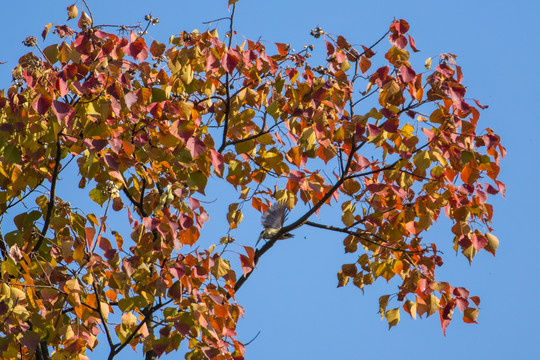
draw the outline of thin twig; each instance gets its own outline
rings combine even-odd
[[[98,301],[98,305],[97,309],[101,320],[105,330],[107,340],[109,344],[111,350],[113,351],[116,347],[112,340],[112,339],[108,326],[106,319],[105,319],[101,310],[101,303],[99,300],[98,294],[98,290],[96,285],[96,281],[94,278],[93,284],[94,292]]]
[[[90,8],[86,2],[86,0],[82,0],[82,1],[86,7],[89,13],[91,19],[92,25],[93,27],[94,21],[93,15]]]
[[[320,224],[309,221],[305,222],[306,225],[327,230],[344,233],[351,235],[358,238],[362,241],[394,251],[399,251],[399,252],[415,254],[424,252],[423,250],[415,251],[406,250],[392,247],[378,242],[365,237],[366,235],[375,237],[381,241],[386,241],[378,236],[378,235],[363,231],[359,233],[358,231],[354,231],[329,225]]]

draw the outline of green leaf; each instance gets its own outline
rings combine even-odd
[[[14,164],[15,163],[20,163],[21,161],[21,153],[19,149],[15,146],[13,145],[9,145],[5,147],[3,152],[5,160],[8,163]]]
[[[124,298],[122,299],[118,302],[118,306],[123,313],[125,313],[128,311],[132,310],[134,305],[134,301],[133,298],[129,297],[128,298]]]
[[[166,91],[160,88],[152,88],[151,90],[152,94],[151,98],[151,102],[161,102],[167,100],[167,96]]]
[[[279,110],[279,105],[277,101],[275,101],[271,103],[266,109],[268,113],[269,114],[277,121],[281,113],[280,108]]]
[[[187,183],[190,188],[196,188],[196,190],[204,195],[204,191],[208,180],[206,176],[201,172],[195,172],[190,174],[187,180]]]
[[[109,199],[109,194],[100,187],[99,186],[90,191],[89,195],[92,200],[97,203],[101,206]]]

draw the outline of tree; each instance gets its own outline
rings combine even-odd
[[[100,332],[110,360],[127,348],[141,345],[149,360],[178,349],[182,341],[189,343],[188,359],[242,359],[246,349],[234,331],[243,311],[234,296],[247,283],[259,260],[284,236],[306,225],[343,234],[345,252],[358,255],[356,263],[344,264],[338,275],[340,287],[350,282],[361,289],[378,279],[400,279],[396,297],[380,297],[380,311],[391,327],[399,322],[401,308],[412,317],[439,314],[444,333],[457,307],[468,324],[476,322],[479,298],[436,277],[436,269],[444,264],[441,252],[421,238],[443,212],[452,222],[453,246],[471,261],[481,249],[495,254],[499,240],[490,233],[493,208],[486,199],[505,190],[498,178],[500,158],[506,153],[492,129],[477,130],[482,104],[468,100],[456,56],[448,53],[426,61],[424,69],[413,69],[411,55],[417,51],[406,20],[395,20],[379,40],[368,46],[354,47],[344,38],[313,28],[312,35],[326,44],[325,65],[310,65],[311,45],[296,53],[286,44],[244,40],[234,32],[235,1],[230,0],[229,30],[222,41],[216,30],[171,36],[169,45],[144,39],[148,28],[159,21],[148,14],[145,28],[118,26],[120,37],[95,24],[89,8],[80,13],[75,5],[68,7],[68,16],[78,24],[53,27],[59,43],[41,49],[33,36],[24,41],[33,51],[23,56],[13,71],[14,85],[0,95],[0,209],[2,216],[0,315],[0,357],[85,358],[86,349],[95,349]],[[295,216],[256,250],[257,233],[245,244],[233,239],[249,206],[262,214],[275,202],[295,209]],[[211,216],[204,207],[205,188],[223,187],[237,199],[225,204],[229,226],[219,243],[203,249],[205,224]],[[78,184],[99,207],[97,214],[90,213],[85,200],[73,205],[58,196],[57,189],[64,184],[62,172],[76,168]],[[341,223],[316,223],[312,217],[323,207],[341,208]],[[41,37],[46,38],[53,25],[47,25]],[[387,37],[391,45],[384,51],[382,43]]]

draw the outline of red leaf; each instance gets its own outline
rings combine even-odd
[[[374,193],[378,194],[383,192],[386,188],[387,186],[386,184],[382,184],[379,183],[375,184],[371,184],[367,185],[366,189],[371,192]]]
[[[103,158],[108,167],[113,170],[118,171],[119,169],[119,162],[118,157],[116,154],[112,153],[107,153],[103,155]]]
[[[409,42],[410,46],[413,51],[415,52],[419,52],[419,51],[416,47],[416,45],[414,39],[409,35],[408,34]]]
[[[248,257],[244,255],[240,255],[241,267],[242,267],[243,275],[245,276],[250,273],[253,269],[254,266]]]
[[[222,61],[221,62],[223,68],[231,75],[235,69],[239,61],[239,56],[237,56],[237,52],[231,49],[229,49],[229,51],[222,57]]]
[[[151,54],[156,57],[160,57],[164,52],[166,48],[166,45],[162,43],[155,40],[154,40],[151,45],[150,50]]]
[[[206,57],[206,63],[205,68],[206,72],[210,75],[214,74],[215,73],[219,70],[219,61],[214,55],[211,51],[209,51]]]
[[[369,124],[367,125],[369,136],[374,136],[374,137],[379,135],[382,131],[381,130],[378,126],[371,124]]]
[[[478,100],[474,100],[477,106],[481,108],[482,109],[486,109],[490,106],[486,105],[487,106],[481,105],[481,104]]]
[[[89,247],[92,248],[93,243],[93,239],[96,232],[95,228],[91,227],[86,227],[84,228],[87,242]]]
[[[148,57],[149,51],[147,46],[143,38],[137,38],[136,40],[123,47],[122,49],[127,55],[132,57],[136,60],[143,61]]]
[[[28,348],[28,349],[35,350],[39,344],[41,338],[39,334],[33,331],[26,331],[20,339],[21,344]]]
[[[64,122],[65,125],[69,127],[71,124],[74,117],[75,111],[72,106],[66,103],[55,100],[52,103],[52,108],[59,122]],[[66,121],[63,120],[66,119]]]
[[[503,182],[496,180],[495,181],[497,186],[503,197],[503,198],[507,198],[505,196],[506,188],[505,184]]]
[[[279,54],[284,56],[288,54],[290,47],[290,45],[289,44],[281,43],[276,43],[276,44],[278,51]]]
[[[124,96],[124,98],[126,105],[128,108],[129,110],[138,100],[138,96],[136,92],[130,92]]]
[[[186,143],[186,147],[190,152],[194,160],[196,158],[205,152],[207,147],[206,146],[200,139],[195,138],[191,137]]]
[[[453,101],[458,101],[462,100],[465,96],[466,91],[465,87],[462,86],[456,83],[454,84],[453,84],[449,87],[450,95]]]
[[[459,298],[457,300],[456,298],[456,303],[459,310],[463,312],[469,305],[469,301],[467,299]]]
[[[183,213],[180,217],[179,222],[183,229],[188,229],[193,226],[194,223],[192,218],[184,214]]]
[[[145,227],[148,231],[152,231],[159,226],[161,222],[158,220],[153,218],[147,217],[146,216],[143,220],[143,223]]]
[[[486,188],[487,193],[493,195],[497,194],[500,191],[494,187],[490,184],[488,184]]]
[[[360,60],[360,70],[364,73],[369,70],[369,69],[371,66],[371,62],[367,57],[363,56],[362,56]]]
[[[68,36],[72,36],[74,33],[74,32],[71,28],[66,25],[61,25],[63,26],[55,26],[55,30],[57,34],[61,38]]]
[[[32,106],[37,113],[41,115],[43,115],[48,111],[51,106],[52,102],[51,98],[47,95],[43,94],[41,94],[33,101]]]
[[[390,118],[382,124],[383,129],[387,132],[392,133],[397,133],[397,132],[399,125],[399,118],[395,117],[391,118]]]
[[[327,56],[331,56],[335,51],[335,48],[333,44],[327,41],[326,42]]]
[[[439,311],[441,324],[442,331],[445,337],[446,335],[446,330],[451,321],[452,317],[453,310],[455,306],[456,305],[452,302],[451,302],[447,304],[446,305],[443,309]]]
[[[395,34],[402,35],[406,33],[409,29],[409,25],[407,21],[400,19],[400,21],[396,20],[392,23],[390,27],[390,31]]]
[[[453,77],[454,73],[455,73],[454,69],[444,63],[440,64],[436,67],[436,69],[437,71],[446,77],[449,78]]]
[[[416,78],[416,74],[414,70],[411,68],[405,65],[402,65],[400,69],[400,71],[403,82],[407,83],[412,81]]]
[[[185,274],[185,265],[182,263],[176,263],[174,267],[169,268],[170,273],[176,278],[178,279],[182,278]]]
[[[375,52],[371,49],[363,45],[362,46],[363,50],[363,55],[364,55],[368,58],[370,58],[374,56],[375,54]]]
[[[224,166],[224,160],[222,154],[221,154],[213,149],[211,149],[210,154],[210,159],[216,173],[221,176],[223,174]]]
[[[368,159],[361,155],[358,155],[358,159],[357,163],[361,166],[361,170],[362,169],[366,168],[371,165],[371,161],[368,160]]]
[[[400,35],[392,34],[389,37],[391,44],[398,48],[399,49],[404,49],[407,44],[407,41],[406,37]]]

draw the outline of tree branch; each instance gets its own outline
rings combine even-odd
[[[98,294],[98,290],[96,284],[96,280],[94,279],[93,283],[93,287],[96,297],[98,301],[98,305],[97,309],[101,320],[105,330],[107,340],[109,344],[111,351],[113,351],[116,347],[113,342],[112,339],[108,326],[107,322],[105,319],[101,310],[101,303],[99,300]]]
[[[137,209],[138,209],[142,217],[148,217],[148,215],[144,208],[143,204],[145,187],[146,187],[146,181],[143,177],[142,182],[142,184],[140,197],[139,201],[135,200],[135,199],[125,186],[123,187],[123,191],[126,196],[135,207]],[[125,183],[125,178],[124,181]]]
[[[303,225],[309,218],[312,215],[319,210],[322,205],[328,201],[331,197],[349,177],[345,175],[349,172],[355,153],[361,147],[354,144],[354,136],[350,139],[353,143],[347,162],[344,173],[332,188],[328,190],[322,198],[309,210],[301,217],[291,224],[282,228],[269,240],[261,248],[256,250],[254,260],[254,265],[257,265],[258,261],[262,255],[272,248],[282,235],[287,233]],[[238,291],[252,274],[254,270],[254,267],[250,272],[240,277],[236,283],[234,288],[234,292]]]
[[[230,87],[230,81],[229,74],[230,73],[226,72],[225,83],[226,90],[225,115],[224,126],[222,140],[222,144],[218,150],[219,154],[223,151],[227,145],[227,136],[229,124],[230,116],[230,104],[231,100]],[[228,48],[229,50],[232,44],[233,32],[234,14],[235,12],[236,4],[233,4],[232,13],[230,17],[229,38],[229,42]]]
[[[357,232],[359,231],[354,231],[344,228],[339,228],[334,226],[321,224],[308,221],[304,224],[314,227],[332,231],[344,233],[358,238],[362,241],[368,242],[368,243],[385,248],[389,250],[401,252],[414,254],[423,252],[423,250],[417,251],[413,251],[396,248],[374,241],[364,236],[372,236],[376,238],[380,241],[387,242],[383,239],[375,234],[363,231]]]
[[[55,205],[55,191],[60,167],[61,155],[61,150],[60,139],[58,138],[56,149],[55,164],[52,176],[51,183],[49,202],[48,202],[44,225],[41,231],[41,235],[38,240],[38,241],[32,250],[32,252],[37,252],[41,246],[48,230],[50,223],[52,215],[53,210]]]
[[[149,307],[142,309],[141,313],[144,315],[144,319],[138,324],[132,332],[125,340],[125,341],[118,345],[115,345],[115,350],[111,349],[110,354],[109,352],[108,360],[111,360],[129,344],[138,333],[142,326],[147,323],[148,319],[152,316],[155,311],[159,309],[162,305],[159,304],[154,307]]]

